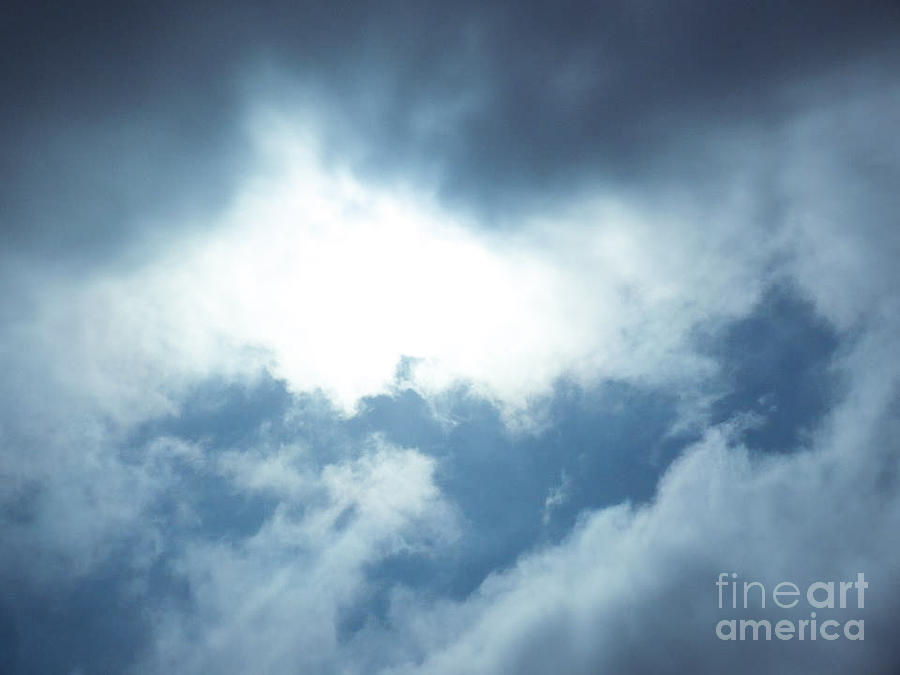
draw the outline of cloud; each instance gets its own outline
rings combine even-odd
[[[570,498],[571,483],[568,476],[563,469],[559,484],[552,488],[549,492],[544,502],[544,508],[542,516],[542,522],[545,526],[549,524],[554,510],[567,502]]]
[[[193,378],[219,373],[231,376],[267,367],[296,391],[323,390],[348,412],[361,397],[387,391],[402,359],[411,357],[410,382],[431,395],[462,381],[504,405],[512,416],[549,391],[557,377],[568,376],[586,383],[603,377],[670,385],[712,372],[712,364],[691,349],[691,332],[699,322],[723,321],[749,311],[765,283],[771,248],[747,236],[740,191],[728,196],[730,216],[715,209],[716,229],[703,229],[684,208],[642,208],[604,194],[534,216],[515,232],[502,237],[471,225],[424,196],[366,186],[344,167],[323,164],[310,130],[281,113],[254,116],[252,124],[261,156],[229,210],[202,236],[188,234],[150,264],[80,280],[45,280],[29,319],[20,330],[32,347],[43,346],[60,388],[77,390],[113,417],[145,418],[171,409],[171,398]],[[54,344],[60,331],[67,335],[64,352]]]
[[[739,3],[728,8],[697,1],[667,5],[418,4],[238,7],[14,7],[2,30],[16,59],[1,66],[0,199],[5,205],[0,236],[0,577],[0,662],[26,670],[229,672],[721,672],[725,670],[880,672],[896,668],[897,395],[897,172],[896,3]],[[765,581],[870,578],[864,644],[723,644],[714,637],[716,574],[729,570]],[[66,648],[44,649],[49,625]]]
[[[663,478],[653,504],[641,508],[614,507],[587,515],[565,543],[522,558],[514,569],[494,575],[468,600],[426,608],[397,601],[398,633],[413,645],[410,666],[387,669],[391,672],[441,673],[560,672],[716,672],[725,668],[735,672],[796,672],[798,668],[839,673],[862,667],[885,672],[897,666],[896,655],[884,641],[895,618],[898,589],[890,542],[900,520],[900,505],[894,491],[879,487],[886,475],[896,476],[896,368],[872,381],[872,373],[859,374],[849,397],[826,425],[813,449],[786,457],[756,456],[735,442],[728,425],[710,430],[702,441],[684,453]],[[721,571],[763,581],[769,589],[783,579],[807,585],[816,579],[854,579],[861,570],[872,584],[863,618],[872,632],[854,649],[836,650],[828,643],[721,643],[713,634],[717,621],[729,614],[718,610],[714,580]],[[733,613],[736,618],[760,618],[752,609]],[[827,612],[846,621],[854,612]]]
[[[707,151],[707,140],[724,131],[776,127],[817,94],[817,79],[847,69],[890,76],[895,59],[897,15],[894,2],[874,1],[850,8],[837,2],[803,2],[790,5],[740,3],[726,12],[715,3],[694,1],[664,6],[518,3],[391,3],[377,11],[346,2],[323,8],[272,2],[260,7],[195,4],[189,11],[173,2],[140,9],[91,4],[72,11],[17,3],[2,30],[17,59],[3,68],[4,100],[17,102],[2,110],[4,230],[4,248],[67,268],[110,262],[125,254],[141,260],[166,234],[182,231],[185,218],[225,207],[252,151],[240,138],[242,96],[273,96],[300,89],[328,121],[327,146],[337,155],[353,155],[355,166],[373,181],[432,177],[455,205],[488,212],[508,226],[533,208],[602,182],[621,190],[645,181],[692,185],[692,176],[707,180],[710,161],[727,173],[734,163]],[[269,79],[259,70],[281,74]]]
[[[255,534],[234,544],[200,540],[190,541],[182,555],[172,562],[176,575],[187,582],[191,597],[185,607],[160,612],[156,620],[157,640],[142,669],[152,672],[175,667],[184,672],[259,670],[263,672],[279,672],[299,668],[311,671],[327,669],[340,653],[338,634],[343,617],[370,592],[365,567],[396,552],[415,548],[434,555],[453,540],[457,528],[453,508],[444,501],[433,481],[435,461],[412,450],[403,450],[375,441],[372,447],[354,459],[324,466],[319,474],[296,479],[309,485],[306,493],[281,500],[271,519]],[[261,460],[247,489],[283,491],[285,471],[267,472],[268,460]]]

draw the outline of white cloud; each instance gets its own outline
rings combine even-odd
[[[420,391],[433,394],[460,380],[500,403],[511,416],[548,391],[554,380],[564,374],[582,381],[621,377],[659,386],[679,384],[684,391],[715,366],[692,350],[688,339],[698,323],[727,319],[748,311],[766,280],[764,267],[773,251],[746,231],[740,185],[718,208],[691,211],[675,199],[647,209],[605,195],[587,195],[573,205],[533,217],[514,232],[496,231],[445,212],[425,194],[364,185],[343,168],[321,162],[311,129],[272,112],[252,118],[261,154],[230,209],[212,226],[185,238],[135,271],[106,274],[77,282],[47,283],[32,320],[22,328],[30,350],[43,358],[58,390],[74,391],[108,415],[127,423],[174,409],[172,400],[184,383],[211,373],[233,376],[267,366],[298,392],[321,388],[348,412],[360,397],[386,390],[403,355],[416,358],[413,379]]]
[[[365,567],[392,554],[412,550],[434,552],[454,541],[458,528],[454,511],[442,498],[434,483],[435,461],[415,451],[396,448],[377,440],[358,457],[327,466],[307,477],[310,488],[302,498],[282,499],[274,514],[254,536],[232,543],[192,540],[174,567],[190,585],[191,597],[187,607],[169,609],[157,615],[157,639],[142,668],[149,671],[278,673],[300,669],[306,672],[325,672],[339,655],[338,634],[342,617],[356,603],[365,602],[369,590]],[[255,489],[265,489],[264,481],[256,480]],[[277,489],[282,482],[272,474]]]
[[[894,404],[900,382],[896,366],[884,377],[884,359],[855,374],[852,391],[820,435],[815,449],[786,456],[755,456],[735,443],[728,425],[712,430],[667,471],[654,503],[643,508],[614,507],[589,515],[562,545],[523,557],[513,570],[490,577],[473,596],[461,603],[441,603],[428,607],[398,600],[397,631],[409,646],[410,664],[387,669],[393,673],[405,673],[688,672],[796,672],[800,663],[805,671],[841,673],[880,668],[891,660],[885,651],[899,597],[894,566],[897,530],[900,526],[900,500],[895,489],[884,487],[885,476],[899,475]],[[840,652],[818,643],[723,645],[713,634],[718,619],[715,577],[721,571],[740,573],[741,580],[760,579],[771,589],[778,581],[853,580],[862,571],[871,584],[867,610],[858,617],[868,621],[869,642]],[[884,343],[878,358],[889,358],[890,350]]]
[[[542,517],[542,521],[545,526],[549,524],[554,510],[567,502],[570,498],[571,484],[571,480],[568,474],[563,470],[558,484],[548,491],[547,497],[545,499]]]
[[[786,223],[757,226],[758,196],[738,182],[716,206],[660,197],[653,208],[597,194],[501,233],[449,214],[426,196],[363,185],[343,169],[320,162],[313,138],[280,115],[257,117],[261,157],[230,210],[200,237],[187,237],[140,268],[75,280],[45,278],[26,317],[3,328],[1,362],[8,381],[0,434],[4,503],[20,503],[28,518],[9,526],[7,556],[41,571],[49,558],[66,571],[87,571],[134,531],[152,559],[160,534],[146,515],[162,491],[179,485],[178,461],[224,477],[239,491],[276,497],[275,512],[254,535],[230,543],[188,540],[177,570],[189,584],[192,605],[163,610],[146,669],[185,672],[359,671],[390,663],[423,672],[579,672],[677,669],[701,656],[708,671],[731,669],[734,656],[712,641],[712,574],[729,568],[771,580],[806,574],[836,579],[863,570],[885,588],[885,602],[896,605],[895,546],[900,514],[896,485],[897,308],[893,213],[869,206],[866,175],[841,168],[853,140],[833,152],[820,149],[847,117],[839,109],[788,131],[795,155],[773,179],[786,193]],[[846,398],[817,433],[812,452],[758,459],[736,445],[727,427],[714,429],[668,472],[653,506],[635,509],[623,506],[588,515],[566,543],[523,558],[513,570],[495,575],[465,602],[431,601],[408,589],[396,591],[389,628],[368,625],[346,644],[337,641],[342,612],[368,593],[365,566],[396,551],[439,549],[460,525],[434,482],[435,462],[417,452],[383,445],[320,470],[299,446],[258,453],[223,452],[210,464],[194,446],[158,439],[133,464],[123,455],[129,432],[141,421],[176,409],[183,386],[210,374],[239,379],[266,364],[297,392],[321,388],[349,411],[360,397],[389,387],[401,356],[421,358],[412,378],[423,393],[434,393],[462,378],[515,413],[563,374],[582,379],[623,378],[690,394],[716,365],[696,354],[689,341],[695,328],[745,314],[776,272],[794,280],[846,339],[839,366],[849,381]],[[848,671],[848,664],[820,651],[802,655],[824,670]],[[857,655],[874,663],[883,641],[872,640]],[[873,111],[865,108],[849,118],[858,127]],[[710,638],[712,648],[698,651],[696,640]],[[791,667],[772,659],[769,671]]]

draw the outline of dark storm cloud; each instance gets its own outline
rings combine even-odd
[[[817,77],[867,58],[888,73],[897,62],[898,8],[893,2],[693,3],[380,3],[272,3],[253,5],[87,3],[74,6],[21,2],[6,10],[0,28],[7,56],[2,65],[2,192],[4,245],[53,255],[95,255],[130,240],[133,231],[170,226],[186,214],[223,205],[249,156],[240,128],[247,83],[263,65],[279,74],[265,95],[276,99],[294,84],[312,91],[327,123],[323,132],[337,146],[362,144],[358,166],[379,175],[435,174],[446,196],[471,207],[511,206],[540,186],[543,200],[555,190],[590,179],[634,181],[696,173],[707,159],[703,147],[712,127],[766,126],[806,96]]]

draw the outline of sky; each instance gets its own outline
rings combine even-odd
[[[900,5],[887,1],[400,2],[11,3],[0,21],[0,402],[0,673],[421,674],[900,673],[900,270]]]

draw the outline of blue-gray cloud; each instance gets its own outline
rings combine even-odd
[[[151,6],[14,4],[0,30],[10,55],[0,69],[0,534],[0,670],[7,672],[310,672],[387,673],[894,672],[899,663],[893,641],[898,613],[897,318],[900,192],[896,71],[900,15],[894,2],[717,3],[693,0],[668,4],[386,3]],[[863,571],[870,583],[865,642],[726,643],[715,639],[715,578],[724,570],[766,582],[848,579]]]
[[[223,460],[240,458],[243,472],[280,457],[285,447],[303,447],[281,468],[314,474],[357,455],[375,434],[398,447],[412,447],[436,460],[435,486],[456,509],[463,527],[453,545],[436,552],[404,548],[367,561],[361,572],[365,581],[354,602],[341,608],[334,620],[338,643],[362,639],[376,626],[392,630],[392,598],[399,588],[463,602],[493,573],[508,568],[534,547],[563,546],[578,517],[625,501],[639,506],[648,504],[668,463],[697,435],[670,436],[669,430],[679,415],[671,396],[612,381],[587,390],[561,379],[546,404],[548,424],[537,433],[510,433],[497,407],[464,388],[447,394],[438,417],[426,399],[401,385],[392,393],[364,399],[357,415],[347,418],[320,396],[290,393],[285,383],[264,372],[251,381],[207,380],[187,389],[176,413],[146,421],[129,437],[115,465],[119,471],[141,470],[160,485],[135,526],[152,530],[159,539],[147,558],[146,542],[121,537],[100,566],[50,592],[32,584],[5,597],[6,651],[22,671],[125,669],[138,653],[152,648],[154,611],[195,612],[195,587],[180,573],[181,557],[200,542],[239,548],[259,535],[288,503],[287,495],[260,483],[254,491]],[[751,412],[764,418],[762,435],[754,438],[764,450],[797,448],[767,441],[789,438],[792,443],[819,421],[819,408],[804,398],[808,391],[789,387],[809,380],[824,388],[835,386],[823,376],[832,364],[833,338],[806,306],[784,290],[773,290],[753,315],[725,327],[723,342],[730,356],[723,360],[732,390],[710,383],[719,398],[712,407],[713,420],[726,421]],[[759,348],[769,350],[765,363],[794,359],[788,375],[775,370],[769,379],[733,375],[759,368]],[[799,411],[788,415],[759,403],[761,382],[776,388],[786,387],[781,404]],[[824,347],[796,361],[797,340],[780,340],[781,330],[817,339]],[[558,488],[564,476],[565,497],[546,518],[547,497]],[[351,508],[332,524],[339,532],[357,517]],[[61,650],[41,649],[41,635],[53,634]],[[9,503],[5,511],[7,522],[16,516]]]

